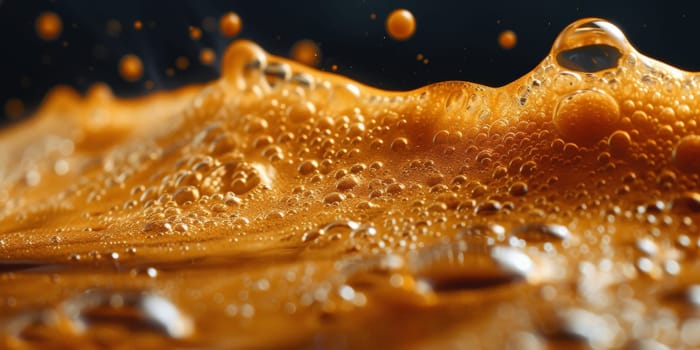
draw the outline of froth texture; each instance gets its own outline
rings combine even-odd
[[[644,345],[699,346],[700,323],[687,310],[697,307],[697,223],[700,218],[700,132],[697,123],[699,105],[696,74],[681,71],[637,53],[616,27],[600,19],[583,19],[564,30],[543,62],[519,80],[498,89],[465,82],[443,82],[407,92],[382,91],[267,54],[252,42],[236,41],[222,57],[222,76],[218,81],[134,100],[118,100],[102,85],[82,97],[67,89],[55,89],[32,120],[0,132],[0,310],[6,328],[1,341],[8,346],[136,344],[172,344],[202,346],[442,347],[457,343],[469,348],[541,348],[576,343],[602,349]]]

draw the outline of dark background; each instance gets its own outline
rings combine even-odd
[[[697,43],[700,19],[700,2],[684,2],[680,6],[668,1],[637,1],[617,4],[611,1],[454,1],[326,0],[307,1],[221,0],[217,1],[155,0],[0,0],[0,42],[3,48],[0,57],[0,106],[11,98],[20,99],[25,105],[25,116],[37,106],[49,88],[57,84],[69,84],[82,91],[97,81],[107,82],[119,96],[133,96],[146,93],[145,81],[152,80],[154,90],[174,88],[188,82],[211,80],[218,75],[218,63],[211,68],[198,63],[199,50],[209,46],[221,54],[231,39],[205,30],[199,42],[189,38],[189,25],[200,27],[206,17],[218,18],[227,11],[236,11],[243,20],[243,30],[238,37],[252,39],[268,51],[278,55],[288,56],[292,44],[302,38],[312,39],[320,45],[322,53],[320,69],[329,70],[332,65],[337,65],[340,73],[367,84],[389,89],[410,89],[434,82],[448,80],[465,80],[493,86],[503,85],[528,72],[545,56],[557,35],[566,25],[579,18],[596,16],[608,19],[619,26],[641,52],[687,70],[700,70],[700,47]],[[402,7],[411,10],[417,19],[417,31],[411,40],[399,43],[386,37],[384,22],[391,10]],[[57,41],[45,41],[37,38],[33,22],[42,11],[55,11],[63,20],[63,32]],[[143,59],[146,72],[141,80],[131,83],[121,80],[117,68],[119,59],[126,53],[135,53]],[[497,43],[497,35],[507,28],[518,33],[518,44],[513,50],[502,50]],[[173,77],[165,74],[178,56],[187,56],[191,63],[188,69],[175,71]],[[108,34],[106,28],[110,19],[121,21],[122,29],[117,37]],[[143,21],[143,30],[137,31],[132,27],[135,20]],[[419,53],[429,59],[428,65],[415,59]],[[3,111],[0,124],[10,122]]]

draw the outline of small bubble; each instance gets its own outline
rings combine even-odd
[[[394,40],[406,40],[412,37],[416,28],[416,22],[412,13],[405,9],[396,9],[390,13],[386,21],[386,31]]]
[[[500,211],[502,207],[501,203],[495,200],[488,200],[478,205],[475,209],[475,214],[480,215],[489,215],[494,214]]]
[[[700,213],[700,193],[694,192],[685,192],[671,201],[670,206],[672,212],[680,214],[691,214]]]
[[[336,184],[336,189],[340,191],[348,191],[352,189],[359,184],[359,181],[357,177],[352,175],[348,175],[340,179]]]
[[[179,204],[183,204],[188,202],[193,203],[198,200],[200,195],[199,191],[196,187],[192,186],[185,186],[187,187],[182,187],[176,190],[173,194],[173,200]]]
[[[295,60],[309,66],[314,67],[318,65],[320,61],[320,49],[314,41],[306,39],[297,41],[292,47],[291,50],[291,57]]]
[[[395,139],[391,143],[390,147],[392,151],[397,152],[404,151],[408,149],[408,141],[409,140],[404,137],[399,137]]]
[[[343,194],[336,192],[331,192],[325,196],[323,202],[326,204],[335,204],[345,200],[346,196]]]
[[[500,47],[505,50],[509,50],[515,47],[517,43],[517,36],[515,32],[511,30],[506,30],[502,32],[501,32],[498,37],[498,42]]]
[[[528,193],[528,187],[526,183],[522,182],[515,182],[514,184],[510,186],[509,191],[510,194],[514,196],[522,196]]]
[[[690,135],[684,137],[675,145],[672,157],[674,166],[681,170],[688,173],[700,173],[700,136],[696,135]]]
[[[238,14],[234,12],[228,12],[221,17],[219,23],[219,27],[220,31],[224,36],[231,37],[238,35],[241,30],[242,26],[242,22]]]
[[[201,63],[204,65],[211,65],[215,62],[216,58],[216,53],[213,49],[209,48],[205,48],[200,51],[200,53],[199,58]]]
[[[628,154],[632,141],[630,135],[626,131],[618,130],[613,132],[608,139],[608,143],[610,147],[611,154],[618,157],[622,157]]]
[[[35,28],[38,35],[41,39],[48,41],[56,40],[60,35],[63,28],[63,24],[61,19],[56,13],[52,12],[42,12],[37,18],[35,22]]]
[[[139,80],[143,74],[143,64],[141,60],[138,56],[131,54],[127,54],[120,59],[119,66],[119,71],[122,78],[127,81],[132,82]]]
[[[302,162],[301,162],[297,168],[297,172],[298,171],[300,175],[308,175],[315,171],[318,167],[318,162],[315,160],[306,160]]]
[[[529,241],[540,241],[563,240],[570,238],[570,232],[566,226],[553,224],[526,224],[514,228],[511,234]]]
[[[202,36],[202,30],[199,28],[195,26],[190,26],[189,29],[190,38],[193,40],[198,41]]]

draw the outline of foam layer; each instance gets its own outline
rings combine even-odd
[[[697,222],[700,218],[700,140],[697,77],[639,54],[616,27],[600,19],[582,19],[565,29],[541,64],[519,80],[497,89],[464,82],[443,82],[405,93],[384,91],[267,54],[252,42],[237,41],[225,52],[220,80],[133,100],[115,99],[105,86],[97,86],[84,97],[64,88],[56,88],[33,119],[0,133],[0,315],[4,315],[3,346],[37,346],[164,345],[225,347],[244,346],[277,347],[444,347],[454,343],[469,348],[562,346],[571,342],[601,348],[645,345],[699,346],[700,322],[693,318],[697,295]]]

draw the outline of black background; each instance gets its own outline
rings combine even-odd
[[[221,54],[231,39],[222,37],[218,32],[205,32],[198,42],[189,37],[189,25],[200,27],[207,16],[216,18],[228,11],[236,11],[243,20],[243,29],[238,38],[250,38],[272,53],[287,56],[293,43],[302,38],[312,39],[320,45],[322,53],[321,69],[328,70],[335,64],[341,73],[364,83],[388,89],[411,89],[437,81],[464,80],[495,86],[506,84],[531,70],[547,53],[558,33],[568,24],[582,17],[603,17],[618,25],[641,52],[687,70],[700,70],[698,38],[700,18],[700,2],[636,1],[627,3],[607,1],[426,1],[354,0],[278,1],[249,0],[189,1],[124,0],[116,1],[81,0],[0,0],[0,42],[2,46],[0,69],[0,105],[12,97],[22,99],[29,114],[49,89],[56,84],[69,84],[82,92],[96,81],[107,82],[120,97],[146,94],[145,80],[153,80],[154,90],[174,88],[188,82],[212,80],[218,75],[218,64],[211,68],[198,63],[198,54],[203,47],[211,47]],[[413,12],[417,21],[417,31],[409,41],[399,42],[386,38],[384,19],[394,8],[407,8]],[[34,20],[43,11],[54,11],[62,17],[64,27],[60,38],[54,41],[45,41],[38,38],[34,29]],[[146,71],[142,80],[131,83],[121,80],[117,68],[119,59],[126,53],[135,53],[143,59]],[[508,28],[518,33],[518,44],[513,50],[502,50],[497,43],[497,35]],[[165,73],[179,55],[188,57],[192,65],[169,78]],[[109,19],[120,20],[123,29],[118,37],[107,35],[106,26]],[[428,65],[415,59],[419,53],[430,59]],[[143,30],[135,30],[132,24],[136,20],[143,21]],[[0,124],[9,121],[3,114]]]

